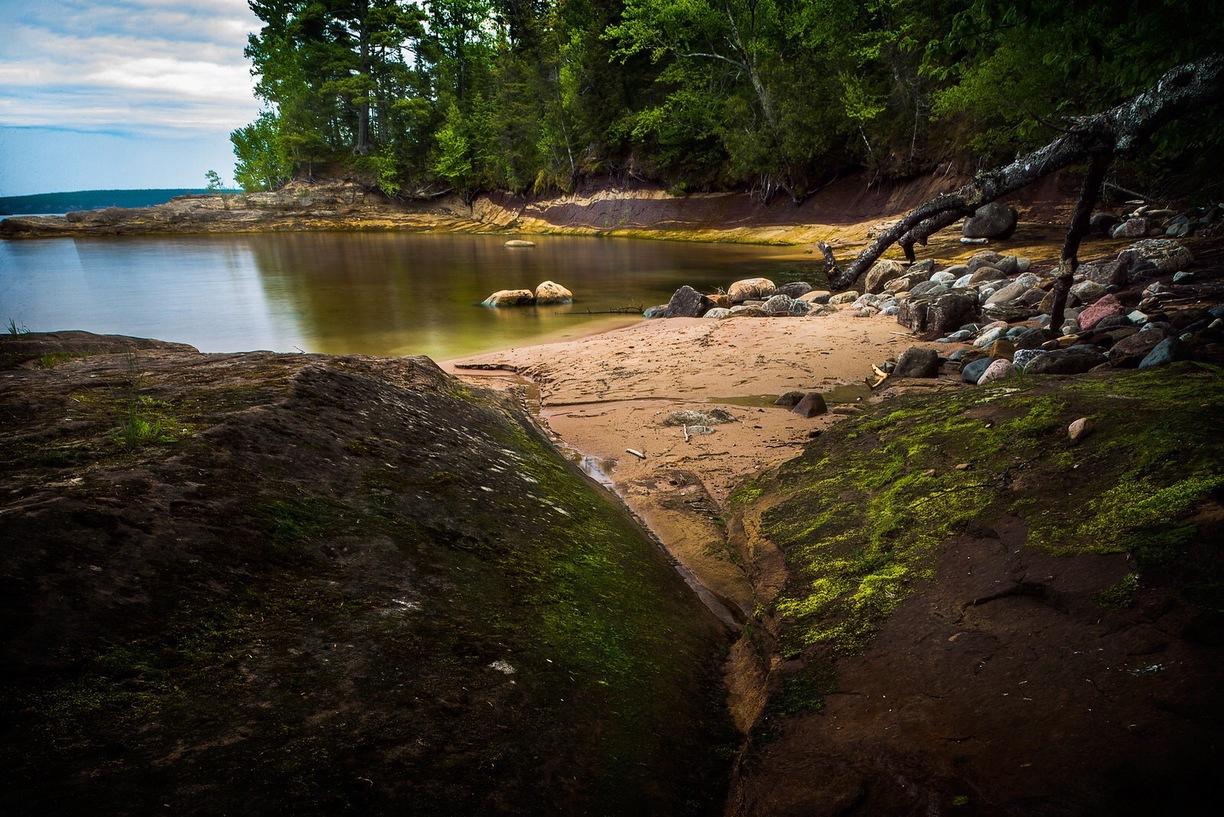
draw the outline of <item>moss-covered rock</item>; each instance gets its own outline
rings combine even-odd
[[[724,634],[657,548],[617,504],[556,452],[515,409],[490,394],[465,388],[427,361],[260,354],[208,356],[173,349],[87,357],[12,372],[0,401],[8,421],[0,435],[6,491],[0,520],[5,721],[1,757],[7,773],[0,811],[18,813],[471,814],[706,813],[720,805],[727,757],[719,675]],[[174,432],[129,446],[116,434],[132,406],[154,414]]]
[[[832,814],[857,799],[864,813],[909,813],[968,797],[969,813],[1028,813],[1037,808],[1138,814],[1168,798],[1188,809],[1217,797],[1209,785],[1184,783],[1218,756],[1202,745],[1224,706],[1217,644],[1224,643],[1224,555],[1218,548],[1224,480],[1224,377],[1213,366],[1180,364],[1158,370],[1067,379],[1013,377],[987,388],[900,397],[825,433],[795,459],[745,482],[732,497],[733,527],[754,532],[756,554],[781,553],[786,575],[760,612],[777,641],[770,691],[735,797],[741,814]],[[1065,429],[1080,416],[1094,419],[1095,432],[1073,447]],[[1168,756],[1143,766],[1147,748],[1122,729],[1139,729]],[[1037,761],[1027,754],[1051,729],[1062,735]],[[1192,726],[1172,711],[1197,711],[1203,720]],[[955,733],[974,736],[970,742],[947,743]],[[1011,767],[998,753],[1012,746]]]

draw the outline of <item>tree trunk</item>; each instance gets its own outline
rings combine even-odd
[[[1108,152],[1099,152],[1092,155],[1077,204],[1062,249],[1058,276],[1055,282],[1050,324],[1050,330],[1060,333],[1067,298],[1078,264],[1078,249],[1083,238],[1089,231],[1091,214],[1098,200],[1103,181],[1112,158]]]
[[[366,156],[370,151],[369,128],[370,109],[369,89],[363,88],[361,99],[357,106],[357,133],[354,153],[359,156]],[[363,3],[362,17],[359,22],[360,28],[360,69],[363,78],[368,81],[370,76],[370,63],[368,21],[368,3]]]
[[[1169,121],[1224,96],[1224,55],[1215,55],[1171,69],[1153,87],[1122,104],[1102,113],[1076,118],[1068,131],[1042,148],[1022,156],[1005,166],[978,175],[973,181],[952,193],[940,195],[920,205],[883,233],[830,283],[836,289],[846,289],[892,245],[910,233],[931,235],[936,228],[944,226],[990,202],[1014,192],[1053,172],[1099,152],[1121,155],[1137,150],[1157,129]]]

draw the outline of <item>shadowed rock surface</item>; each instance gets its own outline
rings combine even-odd
[[[257,353],[220,356],[72,333],[0,340],[0,455],[4,492],[0,505],[0,696],[4,701],[0,755],[6,773],[0,807],[4,814],[708,814],[721,808],[727,741],[719,677],[723,630],[617,502],[583,477],[507,401],[457,383],[425,358],[386,359]]]
[[[1224,420],[1224,387],[1215,366],[1179,363],[1140,372],[1036,380],[902,397],[825,432],[803,455],[744,483],[732,496],[731,530],[750,560],[761,612],[733,652],[756,657],[766,696],[739,765],[727,812],[733,815],[1085,815],[1218,814],[1224,802],[1217,780],[1224,718],[1224,563],[1219,546],[1223,523],[1224,441],[1213,430]],[[1070,440],[1067,425],[1088,418],[1093,434]]]

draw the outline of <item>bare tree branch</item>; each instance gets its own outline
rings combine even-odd
[[[884,232],[830,283],[836,289],[846,289],[881,256],[886,249],[925,222],[924,232],[937,225],[944,226],[955,220],[950,214],[971,213],[983,205],[1017,191],[1050,173],[1098,153],[1121,155],[1137,150],[1155,131],[1168,122],[1224,95],[1224,55],[1217,55],[1170,69],[1152,88],[1113,108],[1095,115],[1077,118],[1068,131],[1043,147],[1017,158],[1007,165],[977,175],[970,183],[951,193],[939,195],[920,205]]]

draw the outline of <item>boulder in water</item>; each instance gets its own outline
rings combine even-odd
[[[573,302],[573,293],[565,287],[552,281],[543,281],[536,287],[534,295],[536,304],[540,305],[547,304],[566,304]]]
[[[530,305],[534,302],[535,295],[531,290],[523,289],[515,289],[513,290],[500,290],[493,293],[482,302],[482,306],[495,308]]]

